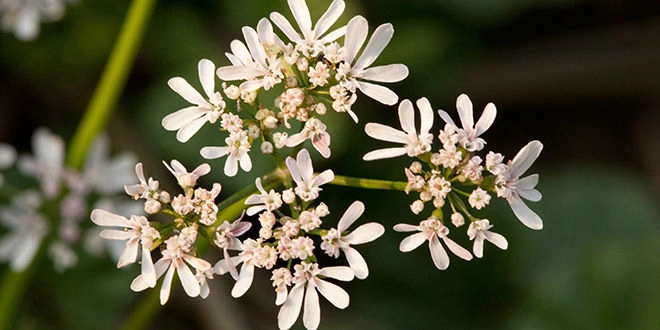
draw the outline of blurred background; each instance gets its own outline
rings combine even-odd
[[[510,157],[532,139],[544,142],[544,151],[530,171],[542,174],[538,188],[544,195],[543,201],[529,205],[545,220],[543,231],[528,230],[514,216],[505,203],[495,203],[496,212],[488,215],[496,230],[507,237],[510,249],[502,251],[487,243],[483,258],[467,262],[453,257],[448,271],[437,271],[425,246],[406,254],[398,252],[398,244],[405,235],[390,229],[395,223],[418,221],[407,208],[413,197],[397,192],[380,192],[328,186],[321,195],[337,218],[354,199],[366,203],[365,221],[378,220],[388,228],[383,238],[360,247],[371,269],[369,278],[344,285],[352,299],[348,310],[338,310],[322,299],[322,329],[660,329],[660,165],[660,6],[656,0],[504,0],[498,1],[458,0],[348,0],[342,23],[358,13],[369,19],[371,29],[390,21],[395,27],[394,38],[375,64],[405,63],[411,71],[407,80],[391,86],[402,99],[428,97],[433,106],[455,114],[455,99],[461,92],[470,95],[478,115],[489,101],[498,107],[497,119],[485,136],[489,148]],[[291,17],[284,0],[190,1],[161,0],[158,4],[133,70],[107,130],[115,151],[135,151],[150,175],[165,182],[168,175],[160,160],[178,159],[191,168],[204,161],[197,155],[202,146],[220,143],[214,127],[206,127],[185,145],[176,141],[174,133],[165,131],[160,124],[162,117],[183,107],[185,102],[165,84],[172,76],[182,76],[198,87],[196,64],[203,57],[219,65],[228,65],[224,53],[243,25],[256,26],[257,21],[274,10]],[[30,152],[30,138],[35,127],[46,126],[69,141],[84,111],[115,40],[130,1],[81,0],[67,6],[65,16],[58,22],[42,24],[40,35],[32,42],[18,41],[12,34],[0,33],[0,141],[15,145],[21,152]],[[60,275],[45,261],[20,303],[16,329],[118,329],[145,294],[130,291],[129,282],[140,272],[137,266],[118,271],[111,260],[82,256],[78,266]],[[276,329],[275,296],[265,273],[259,272],[248,295],[236,300],[230,297],[232,279],[216,276],[209,299],[190,298],[180,292],[158,313],[150,329]],[[362,133],[365,122],[378,122],[398,127],[395,109],[361,96],[354,108],[361,119],[357,127],[348,116],[330,113],[326,116],[332,135],[333,159],[314,162],[317,170],[332,168],[337,174],[404,181],[403,167],[409,165],[404,158],[364,163],[360,156],[383,145]],[[242,173],[230,180],[217,170],[203,181],[223,183],[223,197],[252,182],[253,176]],[[331,1],[308,0],[315,22]],[[273,164],[256,156],[254,173],[265,173]],[[225,164],[222,159],[209,162],[216,169]],[[464,246],[472,246],[465,237],[456,240]]]

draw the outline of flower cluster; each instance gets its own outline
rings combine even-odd
[[[282,14],[275,12],[259,21],[256,30],[248,25],[242,29],[244,40],[232,40],[227,57],[232,65],[216,68],[210,60],[202,59],[198,65],[199,79],[205,95],[200,94],[184,78],[176,77],[169,80],[168,85],[192,105],[166,116],[161,123],[166,130],[177,131],[177,140],[187,142],[206,123],[220,123],[221,129],[227,133],[224,145],[203,147],[200,152],[208,160],[227,156],[224,171],[227,176],[236,176],[239,167],[248,173],[252,167],[250,152],[255,141],[260,141],[260,150],[268,155],[284,147],[295,147],[308,140],[323,157],[329,157],[331,139],[321,118],[330,107],[337,112],[347,112],[356,123],[358,118],[352,107],[356,100],[358,91],[384,104],[391,105],[398,101],[398,96],[388,88],[376,83],[388,83],[402,81],[408,74],[408,68],[402,64],[371,66],[392,38],[393,28],[390,23],[377,27],[364,47],[369,29],[367,21],[363,16],[355,16],[347,25],[330,31],[344,11],[344,0],[334,0],[313,27],[305,0],[290,0],[289,4],[299,31]],[[263,104],[259,96],[272,89],[279,95],[272,104]],[[300,131],[292,131],[291,120],[302,123]],[[222,92],[216,90],[216,76],[221,80]],[[273,24],[279,29],[285,38],[275,32]]]
[[[87,229],[83,221],[89,213],[90,204],[122,212],[132,207],[115,196],[123,187],[117,183],[129,178],[131,165],[135,158],[127,152],[108,160],[109,144],[106,136],[99,136],[92,145],[82,171],[73,170],[64,166],[64,157],[65,147],[62,139],[43,127],[35,131],[32,141],[33,155],[18,155],[12,147],[6,144],[0,144],[0,170],[10,170],[15,164],[19,174],[5,179],[0,173],[0,187],[13,192],[12,198],[2,198],[0,208],[0,224],[9,231],[0,238],[0,261],[8,262],[13,271],[21,272],[29,266],[42,245],[48,245],[47,252],[53,261],[56,270],[62,271],[76,265],[78,258],[76,246],[80,244],[90,253],[98,254],[105,248],[102,241],[98,239],[96,228]],[[38,182],[40,187],[23,187],[27,178],[35,178]],[[46,239],[50,231],[54,233],[50,238]]]
[[[488,219],[477,218],[473,213],[489,205],[492,193],[506,200],[519,220],[528,227],[537,230],[542,228],[542,219],[521,200],[540,201],[541,195],[535,188],[538,181],[537,173],[520,179],[540,154],[543,145],[537,141],[530,142],[510,161],[505,163],[503,155],[490,151],[484,155],[485,140],[480,136],[493,124],[497,111],[493,102],[487,105],[478,121],[474,123],[472,101],[463,93],[457,99],[457,108],[461,123],[460,127],[452,120],[448,113],[442,110],[437,111],[446,124],[437,137],[443,146],[436,151],[431,150],[434,136],[431,132],[434,119],[433,109],[426,98],[419,99],[416,103],[420,113],[420,128],[418,132],[415,126],[415,109],[409,100],[402,101],[399,106],[399,115],[402,131],[377,123],[368,123],[364,130],[370,137],[380,140],[402,144],[404,146],[375,150],[364,155],[364,160],[373,160],[406,155],[416,159],[409,167],[404,169],[407,180],[406,193],[415,192],[418,197],[409,207],[415,215],[421,214],[432,203],[430,215],[418,225],[398,224],[393,229],[403,232],[416,232],[402,241],[399,248],[403,252],[409,252],[428,240],[433,261],[438,269],[446,269],[449,264],[449,257],[440,243],[441,238],[452,253],[465,260],[472,260],[472,254],[449,238],[448,221],[458,228],[464,225],[467,218],[470,222],[467,231],[468,238],[474,241],[473,254],[481,259],[483,255],[483,242],[487,240],[502,249],[507,249],[509,243],[503,236],[490,230],[493,226]]]
[[[209,293],[207,281],[217,274],[230,273],[236,282],[230,294],[239,298],[250,288],[255,269],[260,268],[272,271],[272,279],[276,294],[276,305],[282,305],[278,319],[281,328],[288,329],[294,324],[302,307],[302,296],[306,296],[303,319],[306,327],[312,329],[319,325],[320,313],[317,290],[339,309],[348,306],[348,294],[335,284],[323,280],[328,277],[347,282],[356,277],[361,280],[369,276],[366,262],[353,246],[375,240],[384,233],[384,227],[376,222],[364,224],[349,232],[349,227],[364,213],[364,205],[358,201],[349,206],[334,228],[323,229],[323,224],[330,211],[327,205],[317,202],[322,185],[333,180],[335,174],[329,169],[315,176],[309,152],[303,148],[295,158],[289,157],[285,161],[292,181],[282,192],[264,188],[260,177],[254,181],[259,193],[248,196],[245,202],[248,216],[258,216],[259,225],[258,236],[241,239],[252,227],[251,222],[240,219],[223,220],[215,200],[222,188],[217,182],[210,191],[195,186],[199,177],[209,172],[211,167],[204,163],[190,173],[176,159],[167,166],[184,192],[176,196],[159,189],[159,182],[151,178],[145,179],[141,162],[135,168],[140,183],[126,186],[125,191],[134,198],[144,200],[144,209],[148,214],[162,213],[173,217],[172,223],[149,222],[145,216],[133,215],[128,218],[100,209],[93,210],[91,220],[98,225],[106,227],[99,235],[106,239],[127,241],[117,265],[119,268],[136,262],[141,251],[141,274],[131,283],[131,290],[138,291],[155,287],[158,279],[165,274],[159,300],[165,305],[169,298],[173,276],[176,272],[188,296],[205,298]],[[225,256],[214,265],[199,257],[197,239],[199,235],[206,237]],[[334,266],[319,268],[317,256],[321,252],[336,259],[339,255],[344,254],[349,266]],[[150,251],[160,246],[161,258],[154,263]]]

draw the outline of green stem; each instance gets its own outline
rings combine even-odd
[[[335,175],[334,179],[330,184],[342,186],[354,187],[368,189],[391,190],[397,190],[404,191],[407,185],[407,182],[382,180],[359,178],[350,177],[338,175]]]
[[[116,104],[120,94],[124,86],[142,40],[150,17],[157,0],[134,0],[131,5],[107,64],[86,111],[78,128],[73,137],[67,157],[67,165],[78,169],[82,164],[90,144],[97,134],[105,127]]]
[[[30,269],[20,273],[17,273],[11,270],[7,269],[2,280],[2,291],[0,291],[0,329],[9,329],[11,319],[18,305],[17,299],[25,288],[31,273]]]

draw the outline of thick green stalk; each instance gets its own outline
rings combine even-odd
[[[21,291],[22,292],[27,284],[31,271],[29,269],[20,273],[16,273],[8,268],[2,279],[2,290],[0,293],[0,329],[9,329],[10,323],[16,309],[17,305],[16,299]]]
[[[407,182],[393,181],[371,179],[348,177],[346,176],[336,175],[334,179],[330,184],[342,186],[354,187],[368,189],[391,190],[397,190],[404,191],[407,185]]]
[[[104,129],[109,119],[127,79],[144,36],[148,21],[157,0],[134,0],[131,5],[107,64],[86,111],[71,142],[67,157],[67,165],[78,169],[82,164],[90,144],[98,133]]]

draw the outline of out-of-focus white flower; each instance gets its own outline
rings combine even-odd
[[[391,40],[394,30],[391,24],[387,23],[380,26],[375,30],[358,59],[355,58],[362,47],[368,33],[368,22],[363,16],[357,16],[350,20],[346,27],[345,43],[343,52],[344,62],[340,63],[337,70],[336,79],[353,93],[358,89],[367,96],[384,104],[392,105],[398,102],[398,96],[393,91],[386,87],[368,82],[367,81],[390,83],[400,81],[408,77],[408,68],[402,64],[393,64],[369,68]]]
[[[91,145],[88,152],[84,163],[82,177],[84,184],[104,195],[110,195],[124,190],[124,183],[129,182],[133,177],[133,168],[137,158],[131,152],[125,152],[110,158],[110,142],[107,134],[99,134]]]
[[[0,14],[2,17],[2,27],[4,31],[12,31],[18,40],[26,41],[30,41],[36,38],[40,31],[40,22],[46,22],[57,21],[63,16],[65,9],[65,5],[63,0],[4,0],[0,2]]]
[[[151,258],[150,249],[154,241],[161,237],[159,232],[149,224],[148,220],[142,216],[131,216],[130,219],[99,209],[94,209],[91,214],[91,219],[96,225],[107,227],[118,227],[123,229],[105,229],[98,234],[102,237],[111,240],[128,240],[116,267],[120,268],[136,261],[138,251],[140,248],[142,260],[141,265],[144,283],[150,287],[154,287],[156,283],[156,272]]]
[[[302,149],[297,155],[295,161],[292,157],[288,157],[285,161],[291,175],[297,186],[293,191],[304,201],[310,201],[317,198],[321,190],[320,186],[333,180],[334,180],[334,174],[332,170],[327,170],[314,177],[313,165],[309,153],[306,149]]]
[[[539,230],[543,227],[542,219],[523,202],[522,198],[533,202],[540,201],[542,197],[541,193],[535,189],[539,178],[538,174],[533,174],[520,179],[520,176],[527,171],[538,157],[543,147],[542,143],[536,140],[529,143],[519,151],[510,164],[505,172],[497,176],[495,183],[495,188],[498,196],[506,199],[515,215],[523,224],[532,229]]]
[[[413,250],[420,246],[425,241],[429,241],[429,247],[434,264],[438,269],[443,270],[448,268],[450,260],[446,252],[440,243],[439,238],[443,240],[449,249],[453,253],[457,256],[465,260],[471,260],[472,256],[469,251],[462,247],[452,240],[447,237],[449,229],[436,219],[430,218],[421,222],[418,226],[407,224],[398,224],[394,226],[394,230],[400,232],[409,232],[420,231],[403,239],[399,247],[400,251],[404,252],[408,252]]]
[[[295,43],[297,47],[305,56],[312,57],[316,57],[326,44],[330,43],[344,35],[346,27],[342,27],[323,36],[337,20],[341,15],[345,7],[344,0],[334,0],[326,11],[317,22],[313,30],[310,13],[305,0],[289,0],[288,3],[296,22],[302,33],[302,36],[294,29],[292,25],[282,14],[275,12],[270,14],[270,18],[273,22],[287,37],[291,41]]]
[[[16,150],[10,145],[2,143],[0,143],[0,170],[6,169],[10,167],[15,163],[17,156]],[[0,172],[0,188],[4,182],[4,178]]]
[[[345,254],[350,267],[354,272],[356,278],[361,279],[365,279],[369,273],[367,263],[358,251],[350,246],[370,242],[382,236],[385,231],[384,227],[380,223],[373,222],[361,225],[351,232],[347,233],[348,227],[360,217],[364,211],[364,204],[359,201],[355,201],[348,208],[339,221],[336,230],[333,228],[326,235],[322,237],[323,241],[321,247],[325,250],[328,255],[338,257],[338,251],[335,249],[341,249]]]
[[[462,129],[457,127],[451,118],[448,113],[443,110],[438,110],[440,117],[448,124],[456,128],[459,135],[459,142],[463,148],[471,152],[481,150],[486,142],[479,136],[485,132],[492,124],[496,116],[496,106],[492,103],[488,103],[485,108],[480,118],[475,125],[474,123],[472,102],[467,95],[462,94],[457,98],[456,105],[462,125]]]
[[[354,274],[351,268],[343,266],[328,267],[320,269],[316,263],[308,263],[304,261],[294,266],[295,271],[293,281],[294,285],[287,297],[278,314],[278,325],[280,329],[287,329],[291,328],[299,316],[304,300],[303,321],[304,326],[308,329],[317,329],[320,322],[320,308],[318,294],[319,292],[336,307],[342,309],[346,308],[349,304],[350,298],[347,292],[337,285],[327,281],[321,278],[331,278],[343,281],[350,281],[354,278]]]
[[[36,211],[41,204],[39,194],[33,191],[26,191],[14,197],[10,206],[6,207],[0,209],[0,223],[9,229],[9,233],[0,238],[0,261],[6,261],[14,272],[21,272],[29,266],[34,258],[44,238],[47,234],[49,230],[48,220]]]
[[[227,146],[221,147],[213,147],[215,146],[204,147],[200,150],[200,154],[207,159],[213,159],[222,157],[228,155],[224,168],[225,175],[232,177],[237,174],[239,165],[245,172],[249,172],[253,166],[249,154],[251,147],[246,131],[240,131],[238,132],[232,132],[225,140]]]
[[[433,135],[429,132],[433,124],[433,111],[427,98],[420,98],[416,103],[420,113],[420,131],[418,135],[415,126],[415,121],[414,108],[412,104],[409,100],[405,100],[400,103],[398,110],[400,122],[403,132],[388,126],[376,123],[367,123],[365,126],[365,132],[372,138],[389,142],[401,143],[405,146],[374,150],[362,156],[366,161],[400,156],[406,154],[410,157],[414,157],[430,151],[433,138]]]
[[[493,227],[486,218],[481,220],[473,221],[468,228],[467,233],[470,239],[470,240],[474,240],[473,251],[475,256],[479,258],[483,257],[483,244],[484,240],[488,240],[502,250],[506,250],[508,246],[508,243],[505,237],[500,234],[492,232],[489,229]]]
[[[271,57],[264,45],[279,47],[283,47],[283,43],[273,33],[272,26],[266,18],[259,21],[257,28],[259,32],[255,31],[252,27],[243,27],[242,32],[247,45],[238,40],[232,41],[230,45],[232,52],[226,54],[232,64],[231,66],[225,66],[218,68],[217,73],[219,78],[226,81],[241,80],[245,80],[240,86],[241,91],[248,92],[257,90],[261,88],[268,90],[282,81],[283,76],[281,68],[281,62],[277,59]]]
[[[177,130],[177,139],[181,142],[187,142],[206,122],[215,123],[224,111],[226,105],[220,93],[215,91],[215,66],[209,59],[201,59],[198,64],[198,68],[199,78],[207,98],[204,97],[183,78],[179,77],[172,78],[168,81],[168,85],[177,93],[194,106],[186,107],[164,117],[162,121],[162,125],[166,130],[173,131]]]
[[[42,190],[47,198],[54,198],[60,193],[60,185],[63,178],[65,145],[63,140],[59,136],[55,135],[45,128],[38,128],[34,133],[32,139],[33,156],[20,156],[18,166],[24,174],[36,177],[41,183]]]

